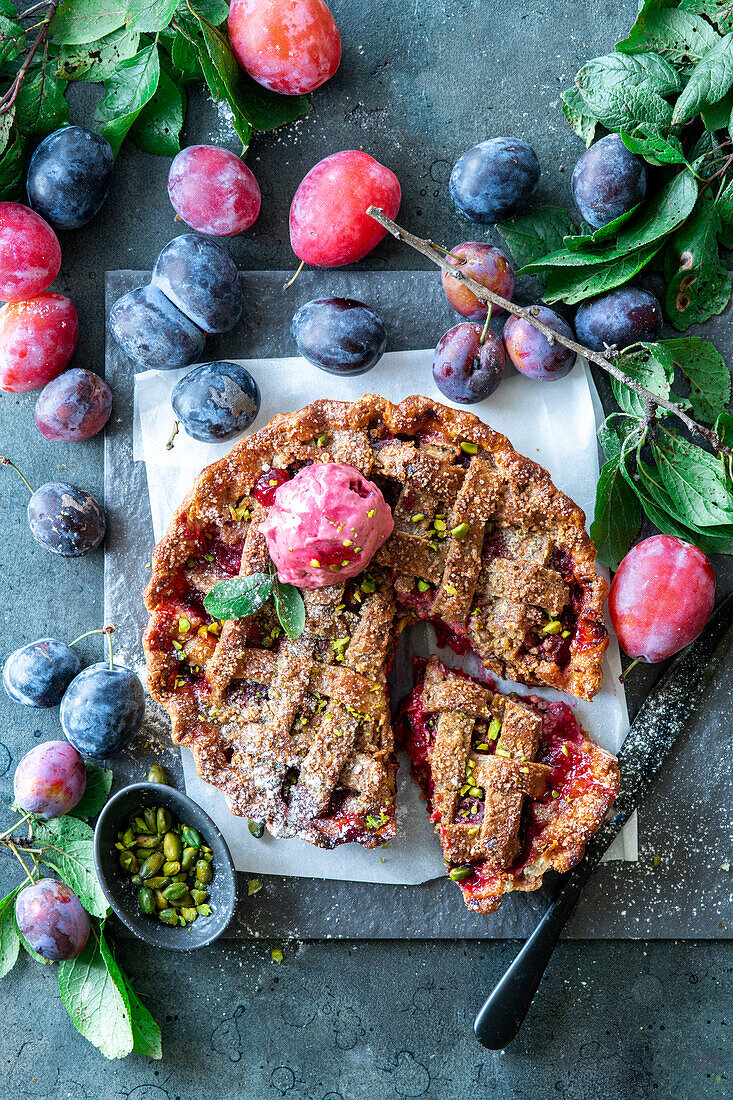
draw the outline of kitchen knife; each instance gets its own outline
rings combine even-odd
[[[685,725],[685,720],[698,706],[716,666],[716,656],[724,657],[730,645],[729,635],[733,621],[733,594],[729,594],[718,606],[701,635],[676,658],[654,687],[640,709],[618,754],[621,788],[609,817],[588,843],[583,860],[573,870],[560,877],[548,888],[552,901],[537,927],[496,986],[475,1018],[474,1033],[485,1048],[495,1050],[503,1049],[518,1033],[567,919],[583,887],[610,844],[642,799]]]

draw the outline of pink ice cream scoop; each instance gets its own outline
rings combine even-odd
[[[305,589],[313,589],[336,583],[355,576],[364,570],[376,552],[393,531],[394,523],[390,509],[379,488],[352,466],[338,463],[323,463],[306,467],[278,488],[267,518],[260,525],[280,581]]]

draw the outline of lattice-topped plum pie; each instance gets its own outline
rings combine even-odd
[[[545,470],[515,452],[507,440],[469,413],[451,410],[419,396],[394,405],[380,397],[366,396],[356,403],[319,401],[294,414],[278,416],[200,474],[154,554],[152,579],[145,595],[150,619],[145,639],[150,691],[171,714],[174,740],[192,748],[201,777],[223,790],[232,812],[261,821],[277,836],[297,836],[326,847],[353,840],[372,847],[394,836],[395,761],[386,677],[402,628],[419,619],[427,620],[458,653],[473,649],[490,671],[526,684],[547,684],[588,700],[599,688],[607,634],[601,618],[607,585],[594,569],[595,550],[585,531],[583,512],[554,486]],[[380,489],[393,514],[394,530],[361,576],[340,578],[341,563],[332,562],[333,583],[304,593],[306,627],[297,639],[283,634],[271,600],[249,617],[219,623],[204,609],[204,597],[223,579],[267,570],[269,550],[261,527],[279,487],[308,465],[340,462],[356,469]]]
[[[441,842],[450,877],[460,884],[467,907],[483,914],[496,911],[505,892],[538,890],[545,870],[567,871],[581,859],[588,839],[599,828],[619,790],[619,772],[614,756],[587,738],[567,704],[530,697],[507,696],[444,666],[434,656],[422,668],[417,685],[400,710],[400,731],[412,762],[412,775],[421,787]]]

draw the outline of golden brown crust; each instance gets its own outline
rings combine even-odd
[[[585,530],[584,512],[556,488],[544,468],[515,452],[508,440],[469,412],[453,410],[416,395],[396,405],[377,395],[366,395],[357,402],[317,401],[296,413],[278,415],[260,431],[238,442],[227,456],[206,468],[197,478],[154,553],[152,575],[144,597],[151,618],[144,639],[150,692],[171,714],[174,741],[191,747],[200,774],[223,791],[233,812],[253,816],[262,805],[255,755],[235,754],[221,742],[221,720],[211,708],[221,703],[234,676],[267,684],[275,655],[265,647],[254,653],[247,639],[249,620],[224,623],[220,635],[207,633],[205,621],[192,637],[179,635],[175,624],[189,613],[175,588],[189,558],[198,557],[193,576],[200,597],[223,577],[220,566],[200,554],[202,537],[213,530],[218,545],[238,554],[243,543],[242,573],[265,569],[268,552],[258,524],[267,511],[250,497],[263,468],[323,461],[345,461],[370,476],[399,482],[401,471],[409,483],[450,501],[456,524],[465,519],[468,535],[440,545],[431,602],[423,616],[460,624],[468,613],[474,588],[487,583],[488,567],[481,559],[481,542],[489,514],[496,525],[533,546],[517,552],[535,565],[510,570],[502,579],[504,595],[490,599],[463,632],[491,669],[527,683],[545,683],[586,699],[602,685],[601,660],[608,641],[601,617],[607,584],[594,570],[595,550]],[[503,652],[497,640],[518,607],[512,587],[525,583],[537,599],[545,593],[551,614],[569,588],[548,554],[558,544],[566,555],[582,602],[566,665],[548,658],[541,644],[533,654],[516,643],[538,614],[531,609],[515,624]],[[424,552],[428,536],[410,541],[396,531],[374,563],[389,610],[382,622],[377,658],[367,675],[386,699],[385,662],[400,628],[417,617],[408,606],[397,622],[388,577],[392,571],[398,598],[419,574],[431,579]],[[368,750],[382,768],[382,780],[370,789],[388,800],[393,775],[388,719],[381,744]],[[314,609],[307,633],[319,643],[334,637],[329,625],[340,586],[329,586],[326,611]],[[205,706],[198,691],[175,687],[179,667],[198,669],[205,687]],[[462,444],[476,445],[477,455],[468,461],[468,472],[453,464]],[[378,430],[387,442],[381,451],[372,446],[369,433]],[[321,827],[301,822],[300,835]],[[238,713],[237,722],[251,721],[251,714]],[[420,569],[413,568],[416,551],[421,555]],[[351,766],[347,755],[341,770],[345,775]],[[316,442],[325,434],[329,437],[325,448]],[[242,673],[243,651],[249,672]]]

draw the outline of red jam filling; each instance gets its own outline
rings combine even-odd
[[[593,777],[592,754],[586,750],[587,739],[569,706],[561,702],[547,702],[535,696],[521,698],[522,703],[537,712],[542,719],[542,731],[536,762],[553,768],[545,792],[537,799],[525,798],[520,837],[520,850],[514,865],[503,873],[518,874],[536,856],[540,835],[563,811],[570,801],[592,789],[606,789]],[[423,791],[434,822],[438,816],[432,812],[433,783],[429,757],[437,719],[423,710],[422,701],[423,686],[421,681],[400,705],[395,728],[400,742],[407,750],[411,760],[411,771]],[[458,882],[466,897],[485,893],[492,883],[498,883],[500,877],[483,862],[463,869],[471,872]],[[457,820],[470,824],[481,822],[485,802],[468,794],[459,799]],[[486,739],[485,723],[477,722],[472,737],[473,748],[478,743],[489,747],[478,751],[490,753],[495,752],[496,743]],[[415,662],[417,674],[421,679],[425,661]],[[542,820],[537,817],[536,808],[543,805]]]
[[[291,479],[291,474],[288,470],[272,468],[264,471],[257,480],[253,489],[252,496],[263,506],[271,506],[274,502],[276,490],[283,484]]]

